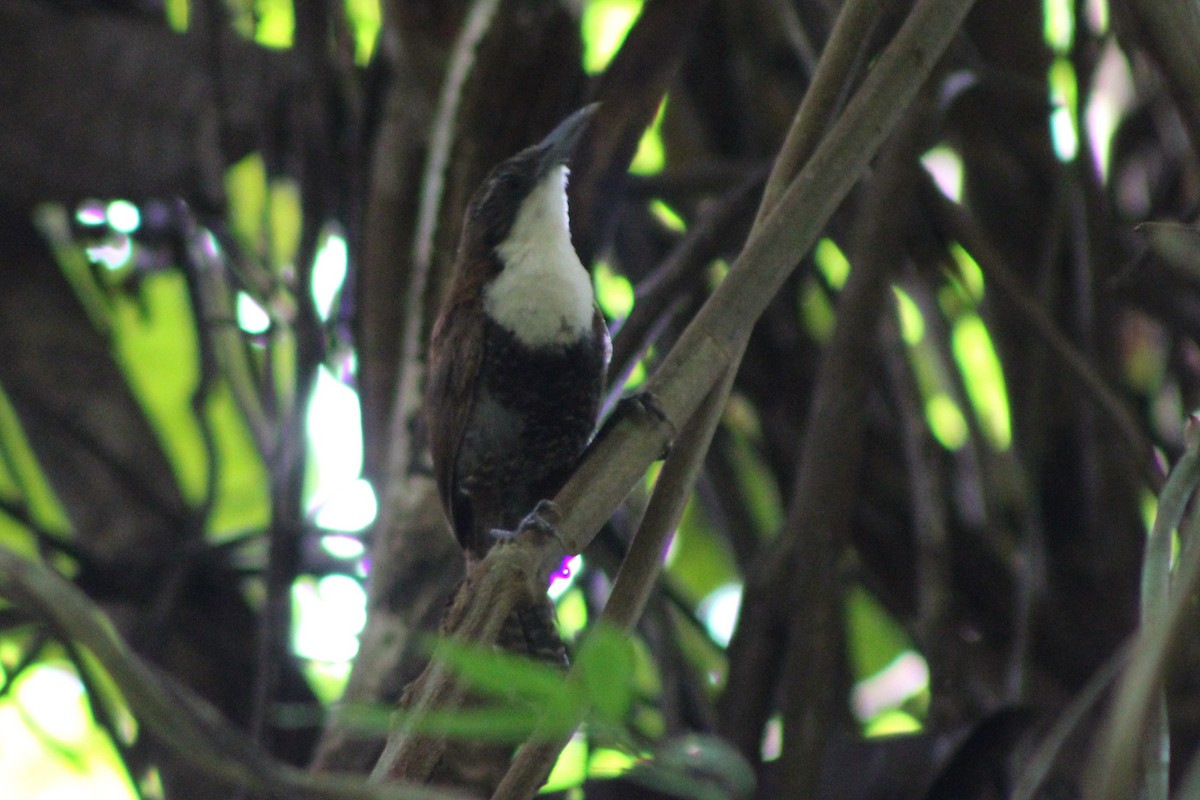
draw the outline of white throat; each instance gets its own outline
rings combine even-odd
[[[566,189],[567,167],[557,165],[537,184],[523,202],[508,236],[495,250],[503,263],[503,269],[485,290],[485,311],[494,321],[513,333],[523,343],[534,347],[568,343],[588,334],[592,324],[594,295],[590,277],[578,258],[570,239]]]

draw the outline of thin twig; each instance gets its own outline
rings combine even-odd
[[[712,209],[690,226],[686,234],[648,277],[637,285],[633,310],[618,328],[613,338],[613,351],[610,367],[610,383],[618,392],[640,356],[656,338],[664,323],[676,313],[682,291],[695,284],[697,274],[702,266],[722,252],[721,246],[735,246],[730,240],[735,236],[742,236],[758,190],[764,179],[764,171],[756,170],[752,176],[725,192]]]
[[[182,234],[195,279],[197,319],[200,335],[208,338],[217,363],[245,420],[259,453],[265,457],[273,450],[274,426],[261,395],[257,379],[245,348],[245,343],[238,328],[230,322],[235,318],[225,268],[212,235],[202,230],[189,218]]]

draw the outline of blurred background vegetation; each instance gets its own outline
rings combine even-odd
[[[767,174],[842,8],[838,0],[501,0],[497,3],[423,0],[0,0],[0,551],[56,570],[90,599],[165,688],[196,694],[283,763],[367,773],[381,749],[381,725],[325,717],[337,701],[389,710],[419,671],[462,563],[435,501],[417,419],[424,339],[449,267],[465,201],[488,167],[536,139],[572,109],[599,97],[607,124],[574,168],[573,230],[615,334],[612,398],[639,386],[729,268],[750,229]],[[608,678],[629,688],[607,702],[607,722],[583,727],[559,760],[550,787],[568,797],[775,797],[868,798],[999,797],[1041,781],[1041,797],[1083,797],[1122,649],[1144,612],[1143,554],[1168,468],[1184,454],[1186,419],[1200,398],[1200,248],[1192,228],[1200,198],[1200,10],[1191,0],[980,0],[867,179],[853,190],[754,329],[731,395],[644,619]],[[0,783],[11,798],[228,797],[228,783],[188,758],[139,713],[110,661],[19,591],[9,569],[0,593]],[[805,447],[833,417],[813,404],[850,278],[864,264],[886,280],[880,313],[847,322],[860,333],[842,401],[855,409],[844,451],[806,468],[837,475],[829,532],[805,531]],[[553,587],[564,637],[574,646],[602,607],[656,471]],[[1200,639],[1185,595],[1164,670],[1174,784],[1200,797],[1190,763],[1200,738]],[[857,86],[912,4],[874,2],[842,100]],[[503,739],[513,711],[482,716],[474,733]],[[1193,482],[1166,518],[1167,553]],[[483,666],[520,681],[520,669],[481,657]]]

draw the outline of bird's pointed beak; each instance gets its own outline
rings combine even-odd
[[[600,103],[593,103],[578,110],[565,119],[549,133],[543,139],[535,148],[539,151],[538,164],[538,174],[544,174],[554,167],[569,163],[582,136],[599,107]]]

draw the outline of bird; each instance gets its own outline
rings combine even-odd
[[[469,566],[483,558],[495,543],[515,531],[540,502],[551,499],[564,484],[594,434],[611,348],[606,322],[596,302],[592,282],[571,241],[566,188],[571,157],[597,110],[596,103],[572,113],[540,141],[495,166],[472,196],[465,212],[451,283],[431,332],[424,405],[432,460],[441,503]]]

